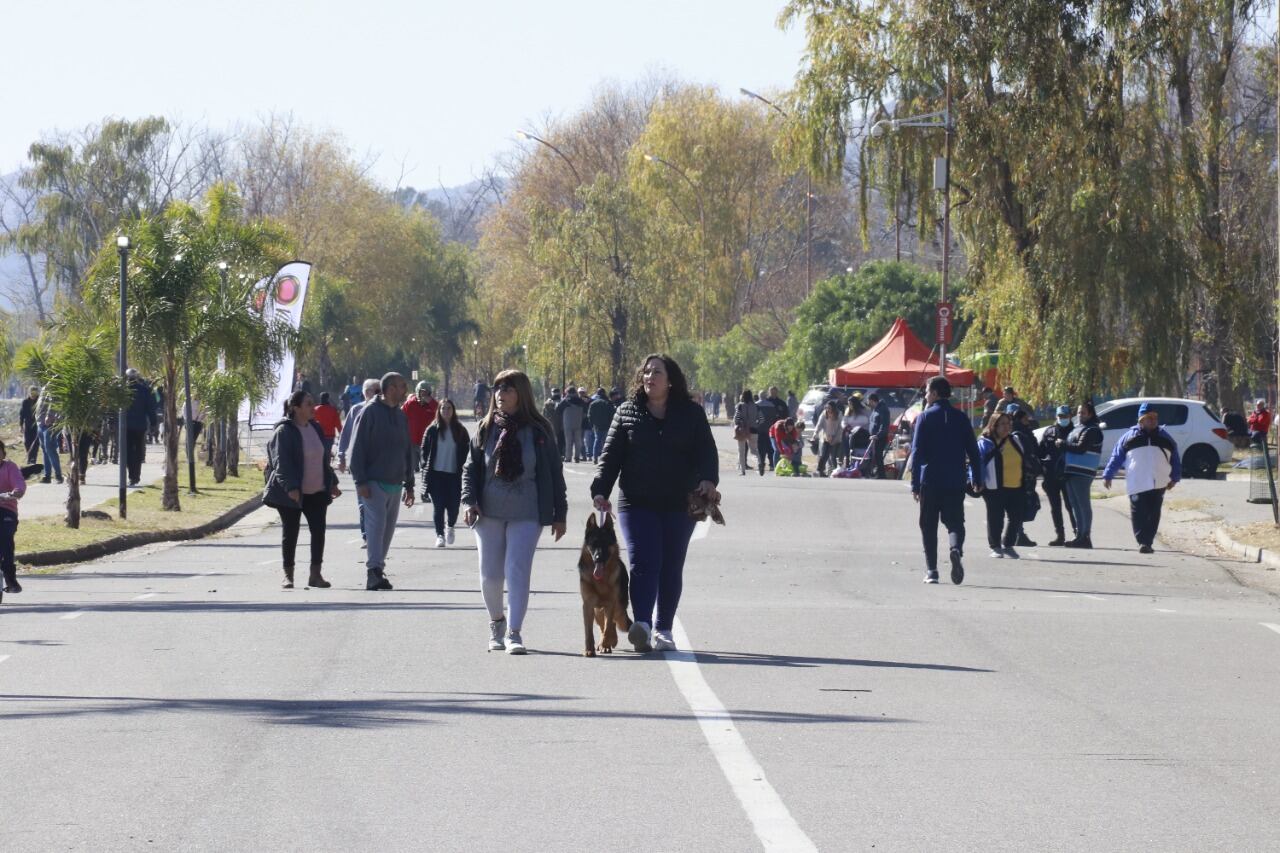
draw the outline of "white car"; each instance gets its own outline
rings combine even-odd
[[[1215,476],[1219,464],[1231,461],[1234,448],[1228,437],[1228,432],[1217,413],[1203,401],[1177,398],[1124,398],[1097,405],[1098,418],[1103,434],[1101,466],[1105,467],[1118,440],[1137,423],[1139,406],[1144,402],[1152,405],[1158,413],[1160,424],[1176,442],[1181,456],[1183,474],[1187,477],[1209,478]],[[1034,431],[1038,441],[1046,428]]]

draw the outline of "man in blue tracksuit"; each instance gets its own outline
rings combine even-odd
[[[1109,489],[1116,474],[1123,464],[1126,476],[1126,490],[1130,499],[1132,528],[1141,554],[1153,554],[1153,543],[1158,530],[1164,496],[1181,478],[1181,461],[1176,443],[1169,434],[1158,425],[1158,412],[1152,404],[1144,403],[1139,406],[1139,421],[1117,443],[1103,474],[1104,486]]]
[[[950,405],[951,385],[945,377],[937,376],[928,381],[925,410],[914,422],[911,455],[913,496],[920,506],[919,522],[922,534],[927,569],[924,582],[938,584],[937,557],[937,526],[940,518],[948,530],[952,583],[961,584],[964,577],[962,558],[965,535],[963,507],[967,480],[979,494],[982,489],[981,460],[973,430],[966,415]]]

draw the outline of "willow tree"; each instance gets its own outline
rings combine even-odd
[[[1203,224],[1188,219],[1187,179],[1191,172],[1169,123],[1171,68],[1167,39],[1193,25],[1174,12],[1190,5],[1221,7],[1193,45],[1208,45],[1207,33],[1248,13],[1252,3],[1138,3],[1131,0],[982,0],[791,0],[781,22],[805,22],[808,46],[792,97],[796,116],[792,138],[807,148],[813,168],[829,173],[839,166],[854,141],[866,185],[888,188],[900,184],[903,172],[924,185],[932,157],[941,153],[942,133],[921,128],[866,141],[862,132],[878,119],[941,110],[949,78],[956,131],[952,175],[956,225],[964,243],[972,295],[962,304],[973,320],[965,345],[970,349],[997,347],[1020,387],[1051,396],[1075,395],[1103,387],[1181,392],[1192,353],[1198,300],[1208,297],[1201,263]],[[935,204],[921,204],[921,227],[933,231],[939,219]],[[1222,95],[1206,88],[1207,104]]]
[[[130,238],[127,320],[131,356],[149,373],[158,376],[164,388],[165,462],[162,502],[164,510],[181,510],[178,494],[179,436],[177,426],[177,398],[184,357],[197,364],[212,360],[217,352],[224,353],[228,363],[250,365],[254,371],[265,371],[284,345],[288,334],[282,322],[269,326],[252,299],[255,282],[273,274],[288,256],[289,240],[283,231],[266,220],[245,220],[238,193],[225,184],[209,191],[200,207],[178,202],[167,204],[162,213],[122,223],[122,229]],[[118,308],[118,266],[114,240],[104,248],[91,271],[86,287],[88,301],[107,318]],[[224,287],[216,264],[224,260],[235,273]]]

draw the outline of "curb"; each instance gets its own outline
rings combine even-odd
[[[1280,568],[1280,555],[1262,548],[1241,543],[1231,537],[1224,527],[1216,527],[1213,533],[1214,540],[1223,550],[1235,556],[1242,557],[1245,561],[1264,565],[1270,570]]]
[[[16,562],[30,566],[45,566],[85,562],[142,546],[164,542],[172,542],[199,539],[224,530],[262,506],[260,495],[255,495],[210,521],[196,527],[140,532],[125,534],[76,548],[15,555]]]

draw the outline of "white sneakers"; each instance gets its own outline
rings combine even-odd
[[[660,652],[667,651],[676,651],[677,647],[673,640],[671,631],[655,630],[653,634],[653,645],[655,650]]]
[[[519,631],[512,631],[508,633],[506,641],[506,650],[509,655],[525,655],[527,652],[526,648],[522,641],[521,635]]]
[[[435,548],[446,548],[446,542],[445,537],[441,536],[436,536]]]
[[[455,538],[455,531],[454,527],[450,526],[446,528],[445,542],[450,545],[454,544]]]
[[[642,622],[634,622],[628,632],[628,639],[632,644],[636,652],[644,653],[652,650],[652,644],[649,624]]]
[[[505,618],[489,622],[490,630],[490,637],[488,643],[488,651],[502,651],[505,647],[503,638],[505,634],[506,624]]]

